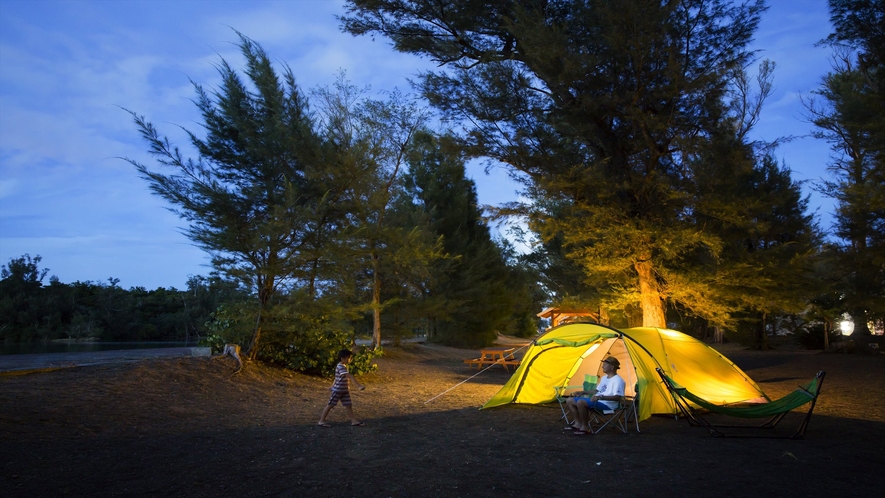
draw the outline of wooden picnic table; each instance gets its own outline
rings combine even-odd
[[[509,366],[518,366],[521,362],[513,356],[514,347],[490,347],[480,349],[480,354],[479,358],[469,359],[463,361],[470,366],[476,366],[478,370],[487,365],[501,364],[503,368],[509,372]]]

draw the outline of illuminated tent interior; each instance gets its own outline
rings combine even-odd
[[[655,369],[659,367],[676,382],[702,398],[721,405],[743,402],[769,402],[768,398],[754,381],[731,361],[699,340],[677,331],[653,328],[636,328],[619,330],[596,324],[582,323],[571,323],[552,328],[535,340],[525,354],[518,368],[504,386],[482,408],[489,408],[511,403],[540,404],[556,401],[556,386],[574,386],[571,390],[581,390],[585,374],[602,376],[600,362],[609,355],[617,357],[621,366],[618,373],[626,382],[628,396],[634,396],[636,385],[639,390],[639,419],[643,420],[654,414],[676,414],[677,408]]]

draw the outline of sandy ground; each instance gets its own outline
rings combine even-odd
[[[331,429],[315,426],[331,381],[252,364],[237,376],[232,358],[169,358],[0,375],[0,496],[489,496],[501,493],[517,496],[829,496],[881,496],[885,455],[881,449],[885,428],[885,357],[795,351],[754,352],[732,347],[722,350],[776,399],[825,369],[827,380],[804,440],[712,438],[702,429],[669,417],[654,417],[641,424],[642,433],[609,431],[581,438],[561,430],[558,406],[510,406],[489,410],[477,410],[510,376],[498,366],[441,395],[476,372],[461,362],[477,352],[429,345],[414,344],[387,349],[377,372],[361,377],[368,390],[354,394],[354,408],[367,427],[350,427],[340,407],[331,412]],[[782,423],[793,428],[799,421],[793,416]]]

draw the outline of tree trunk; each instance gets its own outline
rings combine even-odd
[[[754,342],[754,349],[765,351],[769,349],[767,338],[766,325],[767,313],[763,312],[760,315],[759,325],[757,326],[756,335]]]
[[[398,317],[396,313],[394,313],[391,321],[393,325],[393,329],[394,331],[392,344],[395,348],[401,346],[401,334],[399,326]]]
[[[373,276],[373,297],[372,301],[373,315],[373,343],[374,349],[378,349],[381,345],[381,297],[379,269],[379,256],[376,254],[372,254]]]
[[[695,324],[695,336],[704,341],[705,343],[709,335],[710,328],[706,319],[699,318]]]
[[[848,345],[851,346],[846,349],[847,352],[864,355],[875,354],[875,351],[869,347],[872,337],[872,333],[868,326],[868,320],[866,310],[860,309],[855,309],[849,312],[855,325],[853,333],[847,339]]]
[[[829,333],[831,329],[831,324],[829,319],[824,319],[823,327],[824,329],[824,336],[823,340],[824,344],[824,351],[829,351]]]
[[[261,333],[261,308],[259,311],[256,321],[255,332],[254,330],[253,334],[246,357],[250,360],[255,360],[257,356],[258,346],[260,341]]]
[[[649,258],[645,258],[634,263],[634,267],[637,272],[639,280],[640,298],[640,304],[642,312],[642,327],[651,327],[666,328],[666,321],[663,304],[660,292],[660,286],[655,277],[652,263]]]
[[[261,333],[261,328],[262,327],[258,326],[253,334],[252,340],[251,340],[248,354],[245,356],[250,360],[255,360],[257,356],[258,346],[260,341]]]
[[[628,328],[640,327],[643,326],[643,320],[642,311],[639,307],[632,305],[627,305],[624,310],[627,320]]]
[[[609,326],[610,324],[610,317],[607,309],[605,308],[599,308],[599,323],[603,325]]]

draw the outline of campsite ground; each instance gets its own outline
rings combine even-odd
[[[475,373],[461,362],[476,352],[430,345],[411,344],[401,348],[388,348],[378,371],[360,378],[369,388],[354,395],[356,413],[368,426],[350,428],[340,407],[332,412],[330,429],[314,425],[328,394],[329,381],[253,364],[233,377],[234,360],[201,358],[162,359],[122,364],[100,365],[0,377],[0,489],[5,496],[488,496],[499,493],[521,496],[880,496],[885,455],[880,449],[885,431],[885,357],[786,351],[755,352],[729,346],[723,352],[745,370],[773,398],[782,396],[824,369],[828,373],[805,440],[747,439],[713,439],[701,429],[665,416],[644,421],[641,434],[610,431],[580,438],[561,430],[557,406],[510,406],[489,410],[477,410],[509,377],[497,366],[429,402],[434,397]]]

